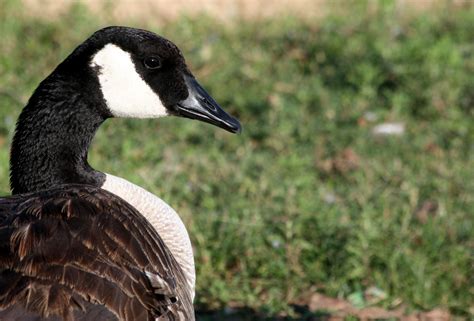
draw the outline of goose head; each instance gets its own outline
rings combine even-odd
[[[238,120],[226,113],[210,95],[201,86],[188,68],[181,52],[175,44],[168,40],[149,31],[125,27],[107,27],[96,32],[81,46],[76,50],[77,54],[72,54],[69,60],[74,60],[75,57],[84,57],[84,52],[88,51],[89,60],[88,65],[97,78],[100,89],[100,95],[104,102],[107,110],[112,117],[156,118],[171,115],[195,119],[212,124],[234,133],[241,132],[241,126]]]
[[[233,133],[240,132],[241,128],[239,121],[227,114],[201,86],[188,68],[180,51],[172,42],[149,31],[126,27],[107,27],[96,32],[75,49],[37,88],[21,113],[16,128],[11,151],[11,187],[14,194],[36,191],[67,183],[78,183],[99,186],[104,182],[104,175],[90,167],[87,162],[88,150],[96,131],[105,120],[112,117],[147,118],[156,118],[171,115],[195,119],[215,125]]]

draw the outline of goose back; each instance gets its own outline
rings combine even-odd
[[[0,307],[5,309],[19,304],[27,311],[44,317],[57,316],[67,320],[74,320],[74,310],[94,312],[90,304],[103,305],[121,320],[168,320],[194,320],[191,294],[186,286],[186,279],[182,270],[150,223],[131,206],[117,196],[99,188],[82,185],[67,185],[42,192],[27,194],[0,199],[0,265],[2,269],[0,276]],[[99,309],[95,307],[96,312],[111,318]]]

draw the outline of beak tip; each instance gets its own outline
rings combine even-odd
[[[240,135],[242,132],[242,126],[239,124],[241,123],[239,123],[235,132],[236,134]]]
[[[229,131],[235,134],[241,134],[242,132],[242,127],[240,123],[237,119],[234,118],[232,123],[231,123],[229,127]]]

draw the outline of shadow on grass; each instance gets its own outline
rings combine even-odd
[[[293,306],[296,316],[278,316],[269,314],[266,312],[256,310],[249,308],[226,308],[219,310],[208,310],[198,309],[196,312],[196,317],[197,321],[324,321],[330,319],[330,314],[322,312],[312,313],[314,312],[309,311],[307,306]]]

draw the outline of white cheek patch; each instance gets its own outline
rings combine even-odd
[[[107,106],[113,115],[117,117],[146,118],[155,118],[168,115],[167,110],[161,101],[159,97],[142,78],[137,71],[129,53],[125,51],[113,44],[107,44],[93,56],[90,66],[99,69],[98,78],[103,96]]]

